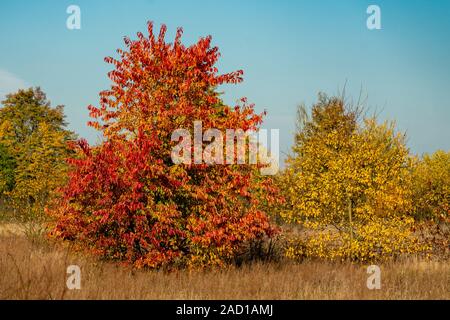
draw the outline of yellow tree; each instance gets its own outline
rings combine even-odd
[[[417,218],[422,219],[441,220],[449,222],[450,202],[450,152],[446,152],[441,149],[431,155],[425,154],[422,159],[418,161],[414,169],[414,198],[415,214]]]
[[[73,133],[65,129],[66,124],[64,120],[63,105],[52,108],[44,93],[38,88],[29,88],[7,96],[0,111],[0,144],[4,150],[4,159],[8,159],[11,169],[1,176],[8,177],[8,188],[2,188],[2,198],[15,207],[16,214],[28,217],[42,212],[45,205],[53,195],[56,189],[63,184],[66,174],[66,167],[65,160],[71,152],[67,145],[68,141],[74,139]]]
[[[372,260],[418,250],[415,240],[411,237],[410,226],[413,221],[407,213],[411,211],[411,159],[402,134],[396,133],[394,123],[377,124],[375,117],[359,120],[361,109],[351,108],[340,98],[329,98],[324,95],[319,95],[319,102],[312,107],[311,116],[308,116],[304,108],[298,110],[301,117],[292,156],[288,158],[286,169],[279,180],[286,199],[286,206],[280,213],[286,222],[302,224],[307,230],[301,240],[288,249],[287,255],[315,256],[336,259],[350,259],[362,261]]]
[[[418,220],[417,231],[421,236],[421,238],[430,243],[433,250],[434,255],[445,257],[449,257],[450,251],[449,243],[450,238],[450,153],[442,150],[439,150],[430,155],[426,154],[420,159],[416,161],[413,172],[414,216]]]

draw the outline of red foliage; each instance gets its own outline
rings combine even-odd
[[[61,203],[51,213],[57,217],[53,235],[76,243],[108,258],[127,261],[137,267],[159,267],[165,265],[188,265],[197,266],[223,264],[233,258],[244,242],[272,235],[277,231],[269,224],[267,216],[259,207],[262,193],[266,203],[277,201],[277,196],[269,178],[261,179],[256,165],[174,165],[170,156],[172,146],[171,135],[174,130],[180,128],[190,129],[194,120],[201,120],[204,129],[213,128],[224,130],[228,128],[258,129],[263,116],[255,114],[251,105],[244,104],[233,108],[224,105],[215,89],[219,84],[241,82],[242,71],[219,75],[215,64],[219,56],[218,48],[211,46],[211,37],[203,38],[190,47],[183,46],[180,41],[182,30],[178,29],[174,44],[166,43],[164,39],[166,27],[162,26],[158,38],[154,37],[152,23],[148,23],[149,38],[138,32],[135,42],[125,37],[126,51],[118,50],[120,60],[109,57],[104,61],[115,65],[109,76],[113,83],[110,90],[100,92],[100,107],[88,106],[93,120],[88,124],[102,131],[106,142],[91,148],[84,139],[78,143],[78,158],[69,160],[72,166],[69,184],[64,188]]]

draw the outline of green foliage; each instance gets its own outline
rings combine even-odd
[[[0,196],[6,193],[6,192],[10,192],[14,188],[15,182],[14,172],[16,167],[16,162],[14,158],[10,155],[7,149],[4,145],[0,144]]]
[[[42,213],[44,206],[54,195],[55,190],[65,182],[66,168],[65,160],[70,153],[67,142],[74,139],[74,134],[65,129],[66,123],[64,119],[63,106],[52,108],[44,93],[38,88],[24,90],[20,90],[16,93],[7,95],[6,99],[2,102],[3,106],[0,110],[0,160],[2,164],[0,188],[3,201],[15,208],[15,213],[24,216],[32,216]]]

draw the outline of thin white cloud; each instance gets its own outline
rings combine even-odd
[[[28,87],[27,82],[15,75],[5,70],[0,69],[0,101],[4,100],[6,94],[14,92],[18,90],[18,89],[22,89]]]

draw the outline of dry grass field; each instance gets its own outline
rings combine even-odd
[[[368,275],[365,266],[340,263],[332,263],[309,261],[297,264],[289,263],[254,264],[241,267],[230,267],[223,270],[166,272],[160,271],[136,271],[117,264],[101,262],[94,259],[71,253],[66,249],[48,243],[42,239],[30,236],[23,227],[11,225],[0,225],[0,299],[445,299],[450,300],[450,263],[446,262],[415,260],[410,260],[381,265],[381,290],[369,290],[366,285]],[[81,266],[81,290],[69,290],[66,286],[67,276],[66,267],[73,264]]]

